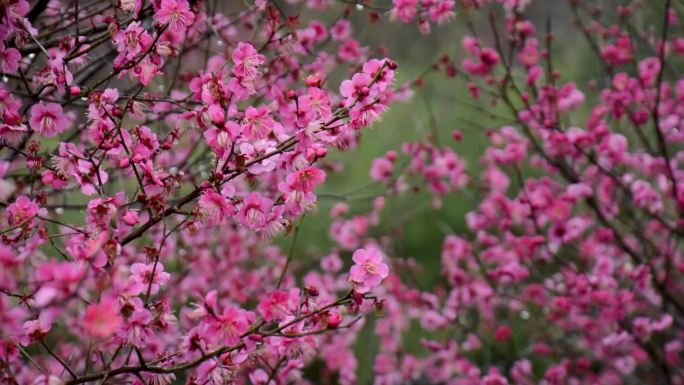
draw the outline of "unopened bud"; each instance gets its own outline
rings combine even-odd
[[[313,74],[308,76],[305,80],[305,84],[310,87],[319,87],[322,85],[322,81],[319,75],[317,74]]]
[[[306,286],[307,294],[311,297],[317,297],[320,293],[318,288],[314,286]]]
[[[328,316],[327,321],[327,327],[330,328],[335,328],[339,327],[342,321],[342,317],[337,313],[332,313]]]
[[[133,225],[137,224],[139,215],[137,211],[127,210],[123,216],[123,222],[130,226],[135,226]]]

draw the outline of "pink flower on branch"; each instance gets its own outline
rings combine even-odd
[[[150,295],[154,295],[158,293],[161,287],[165,285],[170,279],[170,274],[164,271],[164,267],[160,261],[147,264],[141,263],[134,263],[131,267],[131,273],[130,282],[131,286],[130,290],[130,294],[136,295],[138,294],[147,295],[148,291]]]
[[[243,78],[255,78],[259,73],[259,68],[265,61],[265,57],[257,52],[255,48],[252,44],[245,42],[239,42],[236,47],[232,52],[231,56],[234,65],[232,71],[234,75]]]
[[[188,27],[192,25],[195,19],[195,15],[190,9],[189,4],[187,0],[162,0],[159,9],[156,13],[156,18],[160,23],[169,25],[169,30],[176,32],[184,31]]]
[[[89,335],[95,338],[106,338],[114,335],[123,323],[119,308],[116,302],[110,299],[106,299],[98,303],[90,305],[86,310],[83,319],[83,327]]]
[[[32,107],[30,113],[30,118],[29,122],[31,127],[40,134],[47,137],[53,137],[65,131],[70,126],[70,121],[59,104],[53,103],[46,103],[40,102]]]
[[[379,250],[375,248],[363,248],[355,251],[352,257],[354,264],[350,270],[349,279],[354,286],[354,290],[360,293],[366,293],[380,284],[389,274],[389,267],[383,261],[383,257]]]
[[[268,221],[273,203],[272,200],[269,199],[256,192],[252,192],[247,195],[243,201],[237,214],[238,219],[242,224],[251,229],[257,230],[262,229],[265,227]]]
[[[21,59],[21,55],[19,51],[15,48],[5,48],[4,44],[0,43],[0,70],[4,73],[15,73],[19,68],[19,63]]]

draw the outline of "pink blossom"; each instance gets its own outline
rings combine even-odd
[[[353,63],[357,63],[365,59],[368,48],[361,46],[359,42],[353,38],[349,38],[342,43],[339,48],[338,53],[339,58],[348,62]]]
[[[142,0],[121,0],[119,4],[119,7],[124,11],[131,13],[133,13],[136,18],[142,6]]]
[[[139,213],[136,211],[130,210],[128,210],[123,214],[122,219],[127,225],[132,226],[133,226],[138,223],[139,217]]]
[[[35,278],[41,285],[34,294],[35,304],[40,307],[45,307],[53,302],[68,298],[79,288],[79,284],[82,280],[86,270],[85,266],[80,262],[58,261],[53,259],[39,264],[36,269]]]
[[[219,385],[226,382],[230,376],[230,372],[227,366],[222,365],[219,360],[211,359],[205,361],[199,366],[197,370],[198,374],[197,380],[203,384],[214,385]]]
[[[346,98],[345,104],[351,105],[355,102],[369,95],[370,91],[369,87],[372,79],[371,77],[364,73],[358,73],[353,75],[351,80],[346,80],[341,83],[340,90],[340,94]]]
[[[124,29],[120,29],[114,36],[113,40],[117,46],[118,55],[114,60],[114,66],[123,66],[128,61],[134,60],[139,55],[149,49],[153,43],[154,39],[145,29],[140,22],[132,22]],[[110,98],[107,96],[103,96],[107,99],[117,100],[118,96],[117,94],[115,98]],[[104,92],[118,92],[115,90],[108,90]]]
[[[279,125],[271,116],[267,107],[264,106],[256,108],[249,106],[245,112],[245,123],[242,127],[243,134],[250,139],[261,139],[265,138],[270,134],[279,130]]]
[[[436,22],[439,24],[443,24],[451,20],[455,17],[456,13],[454,12],[455,4],[454,0],[441,0],[435,2],[429,7],[428,12],[431,21]]]
[[[30,199],[26,196],[19,196],[14,203],[7,207],[7,220],[12,225],[23,225],[27,224],[37,216],[42,213],[44,214],[44,210],[39,207],[36,202]]]
[[[531,67],[537,64],[539,59],[538,46],[538,41],[535,39],[527,39],[524,46],[522,50],[518,55],[518,59],[521,63],[527,67]]]
[[[25,339],[21,342],[25,345],[29,345],[28,344],[33,341],[43,341],[48,333],[52,328],[52,316],[44,311],[37,319],[27,321],[24,323],[24,327]]]
[[[385,181],[389,181],[392,175],[394,167],[393,163],[385,157],[381,157],[373,160],[371,168],[370,175],[373,180],[387,182]]]
[[[264,319],[264,320],[269,321],[279,320],[296,313],[296,309],[299,303],[299,289],[294,288],[288,291],[277,290],[270,293],[263,298],[259,303],[257,309]]]
[[[211,189],[208,189],[203,192],[198,202],[201,213],[207,218],[212,221],[220,221],[228,216],[233,215],[236,211],[235,207],[229,202],[227,198]]]
[[[218,155],[222,156],[230,151],[235,139],[237,138],[240,132],[240,126],[234,122],[230,121],[224,124],[222,128],[211,128],[204,132],[204,138],[207,143]]]
[[[0,43],[0,70],[4,73],[14,73],[18,70],[19,66],[19,62],[21,58],[20,52],[15,48],[5,48],[4,44]]]
[[[136,65],[131,72],[131,76],[138,79],[142,85],[146,86],[150,84],[153,78],[157,75],[161,73],[159,70],[159,65],[147,57]]]
[[[379,250],[372,248],[366,249],[359,249],[355,251],[352,258],[355,264],[350,268],[350,280],[354,285],[356,291],[360,293],[367,293],[372,289],[380,285],[381,281],[389,275],[389,268],[383,261],[383,257]]]
[[[152,336],[153,332],[150,324],[153,320],[152,314],[148,310],[139,308],[133,311],[132,315],[128,318],[124,324],[125,328],[119,332],[128,343],[138,348],[144,348],[146,344]]]
[[[89,335],[96,338],[106,338],[114,334],[119,328],[123,324],[123,320],[120,314],[120,310],[115,301],[106,299],[98,303],[90,305],[86,310],[83,320],[84,328]]]
[[[53,103],[46,103],[40,102],[32,107],[30,111],[30,119],[29,121],[32,128],[42,135],[48,137],[53,137],[61,133],[67,129],[70,124],[70,120],[69,120],[59,104]]]
[[[258,53],[252,44],[245,42],[239,42],[232,53],[232,60],[234,64],[232,71],[236,76],[244,78],[253,78],[259,74],[259,68],[264,62],[264,56]]]
[[[154,295],[158,293],[161,287],[165,285],[170,280],[170,274],[164,271],[164,267],[161,262],[145,264],[143,263],[134,263],[131,267],[131,276],[130,281],[132,285],[131,294],[140,294],[147,295],[147,293]]]
[[[653,57],[651,58],[647,58],[639,62],[639,76],[642,82],[646,84],[653,84],[661,69],[661,64],[658,58]]]
[[[330,31],[332,36],[334,40],[340,41],[344,41],[348,39],[351,35],[352,29],[351,23],[346,19],[340,19],[332,26]]]
[[[286,177],[286,192],[293,191],[304,193],[309,193],[313,191],[315,187],[325,181],[325,172],[315,167],[310,166],[294,172],[290,174]]]
[[[217,315],[215,320],[212,324],[211,329],[217,336],[223,344],[230,345],[235,343],[239,340],[241,335],[247,331],[250,325],[251,314],[243,309],[232,306],[227,306],[222,313]]]
[[[239,221],[244,225],[251,229],[258,230],[264,228],[268,222],[268,220],[273,202],[269,199],[256,192],[251,192],[244,199],[237,214]]]
[[[20,143],[21,139],[28,130],[28,128],[24,125],[16,125],[0,124],[0,141],[13,145]]]
[[[299,99],[299,109],[305,113],[313,115],[309,118],[312,120],[325,120],[330,119],[332,115],[329,94],[325,91],[314,87],[310,87],[305,95],[301,96]]]
[[[87,207],[87,215],[86,219],[88,223],[96,224],[102,227],[106,227],[112,219],[116,216],[118,207],[125,203],[123,195],[121,193],[112,198],[108,197],[98,198],[89,201]]]
[[[488,373],[488,374],[483,377],[482,382],[483,385],[509,385],[508,380],[504,376],[500,374],[498,370],[494,368],[491,368]]]
[[[622,36],[616,39],[615,43],[604,45],[601,49],[602,58],[610,65],[619,65],[627,63],[632,59],[634,52],[634,48],[629,37],[625,36]]]
[[[192,25],[195,19],[195,15],[191,11],[187,0],[162,0],[160,8],[156,13],[157,20],[164,24],[168,24],[171,31],[179,32]]]
[[[408,22],[412,20],[417,14],[418,0],[393,0],[393,7],[391,13],[392,17],[400,20],[403,22]]]

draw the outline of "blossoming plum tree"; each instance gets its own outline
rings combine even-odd
[[[269,244],[271,237],[292,227],[293,222],[316,203],[315,188],[325,180],[325,172],[316,165],[330,147],[355,141],[360,130],[377,120],[393,97],[395,63],[347,51],[348,63],[340,63],[322,47],[329,38],[354,45],[342,18],[333,28],[313,19],[304,29],[276,6],[259,1],[230,14],[217,11],[217,2],[191,4],[185,0],[101,2],[36,2],[22,0],[2,3],[3,73],[8,79],[2,89],[2,222],[1,378],[3,383],[107,383],[114,381],[163,384],[178,381],[221,384],[242,378],[261,383],[297,380],[326,337],[349,353],[351,341],[342,336],[323,337],[328,329],[354,329],[354,314],[365,314],[377,299],[366,288],[379,285],[389,269],[372,244],[373,268],[381,268],[382,276],[357,277],[352,285],[338,269],[320,273],[321,284],[298,288],[293,274],[286,269],[290,258]],[[344,74],[346,66],[355,82],[342,81],[340,95],[326,78],[334,72]],[[251,29],[259,32],[248,41]]]
[[[601,64],[602,74],[585,88],[555,69],[552,25],[538,26],[526,15],[530,0],[395,0],[391,2],[308,0],[230,2],[173,0],[72,1],[68,0],[0,1],[0,65],[5,81],[0,93],[0,384],[225,384],[356,383],[359,368],[372,368],[375,384],[577,384],[684,383],[684,280],[684,260],[679,242],[684,235],[684,186],[683,153],[684,81],[675,66],[684,52],[677,1],[621,1],[615,12],[581,0],[567,2],[582,35]],[[282,233],[297,241],[299,222],[317,203],[316,190],[333,170],[320,165],[331,150],[354,150],[367,128],[380,119],[393,102],[419,91],[422,78],[400,86],[394,77],[398,66],[382,48],[368,47],[354,35],[349,14],[366,11],[372,23],[408,22],[427,35],[434,24],[459,19],[470,31],[462,38],[463,58],[445,56],[425,72],[462,81],[473,99],[464,108],[478,104],[503,121],[487,133],[490,144],[483,152],[480,167],[472,167],[451,148],[430,138],[406,144],[374,160],[369,177],[384,190],[367,211],[353,211],[349,199],[332,207],[330,234],[337,246],[305,269],[292,270],[293,248],[282,250],[272,239]],[[408,278],[418,266],[390,246],[394,240],[374,232],[385,220],[385,201],[415,190],[426,190],[436,209],[453,194],[465,193],[476,199],[466,218],[469,233],[446,233],[441,254],[443,284],[424,289]],[[357,360],[354,348],[363,329],[374,331],[379,346],[372,363]],[[339,14],[333,22],[316,19],[317,12]],[[457,129],[454,140],[469,140]],[[363,322],[377,312],[374,323]]]

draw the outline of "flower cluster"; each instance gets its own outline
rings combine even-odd
[[[376,385],[419,383],[459,385],[684,383],[684,256],[680,242],[684,234],[684,125],[684,78],[676,71],[684,51],[679,5],[667,0],[664,7],[629,1],[602,10],[590,1],[568,0],[569,8],[602,73],[587,84],[553,59],[558,46],[550,15],[543,32],[532,15],[540,11],[531,0],[392,0],[390,9],[375,1],[287,0],[228,3],[190,0],[48,1],[8,0],[0,4],[0,208],[0,384],[63,385],[120,383],[166,385],[358,383],[369,373]],[[320,187],[342,168],[328,154],[354,150],[391,106],[439,74],[464,90],[451,100],[482,115],[467,131],[451,131],[452,143],[441,142],[436,118],[431,132],[374,158],[368,171],[374,195],[322,194]],[[458,61],[445,54],[412,81],[399,85],[398,65],[384,47],[371,46],[353,27],[358,13],[380,28],[389,22],[416,23],[421,33],[459,16],[468,32],[439,50],[463,49]],[[300,253],[302,219],[314,215],[322,197],[340,200],[329,210],[331,250]],[[406,223],[422,210],[434,210],[429,232],[444,232],[441,243],[421,245],[422,256],[405,254]],[[462,226],[444,219],[460,195],[469,200]],[[477,147],[462,148],[478,129],[486,142],[478,159],[470,159]],[[439,268],[439,282],[425,282],[421,261]],[[355,355],[360,350],[373,352],[366,360]]]
[[[350,384],[356,381],[355,373],[345,370],[364,316],[380,301],[373,292],[388,275],[388,266],[374,257],[363,263],[367,275],[349,274],[340,258],[333,269],[328,261],[302,277],[272,238],[289,234],[298,220],[317,205],[316,189],[327,179],[323,160],[331,149],[353,147],[364,129],[379,120],[395,98],[395,61],[370,58],[371,51],[352,38],[352,25],[344,18],[330,25],[316,19],[300,30],[284,10],[259,1],[233,14],[208,4],[183,0],[99,2],[40,2],[31,7],[27,0],[2,3],[0,67],[8,80],[0,87],[2,231],[0,241],[0,382],[15,384],[73,384],[114,381],[166,384],[185,378],[191,383],[220,385],[238,378],[256,383],[295,382],[322,350],[337,349],[326,358],[326,366]],[[331,35],[337,46],[326,43]],[[343,256],[350,267],[351,254]]]

